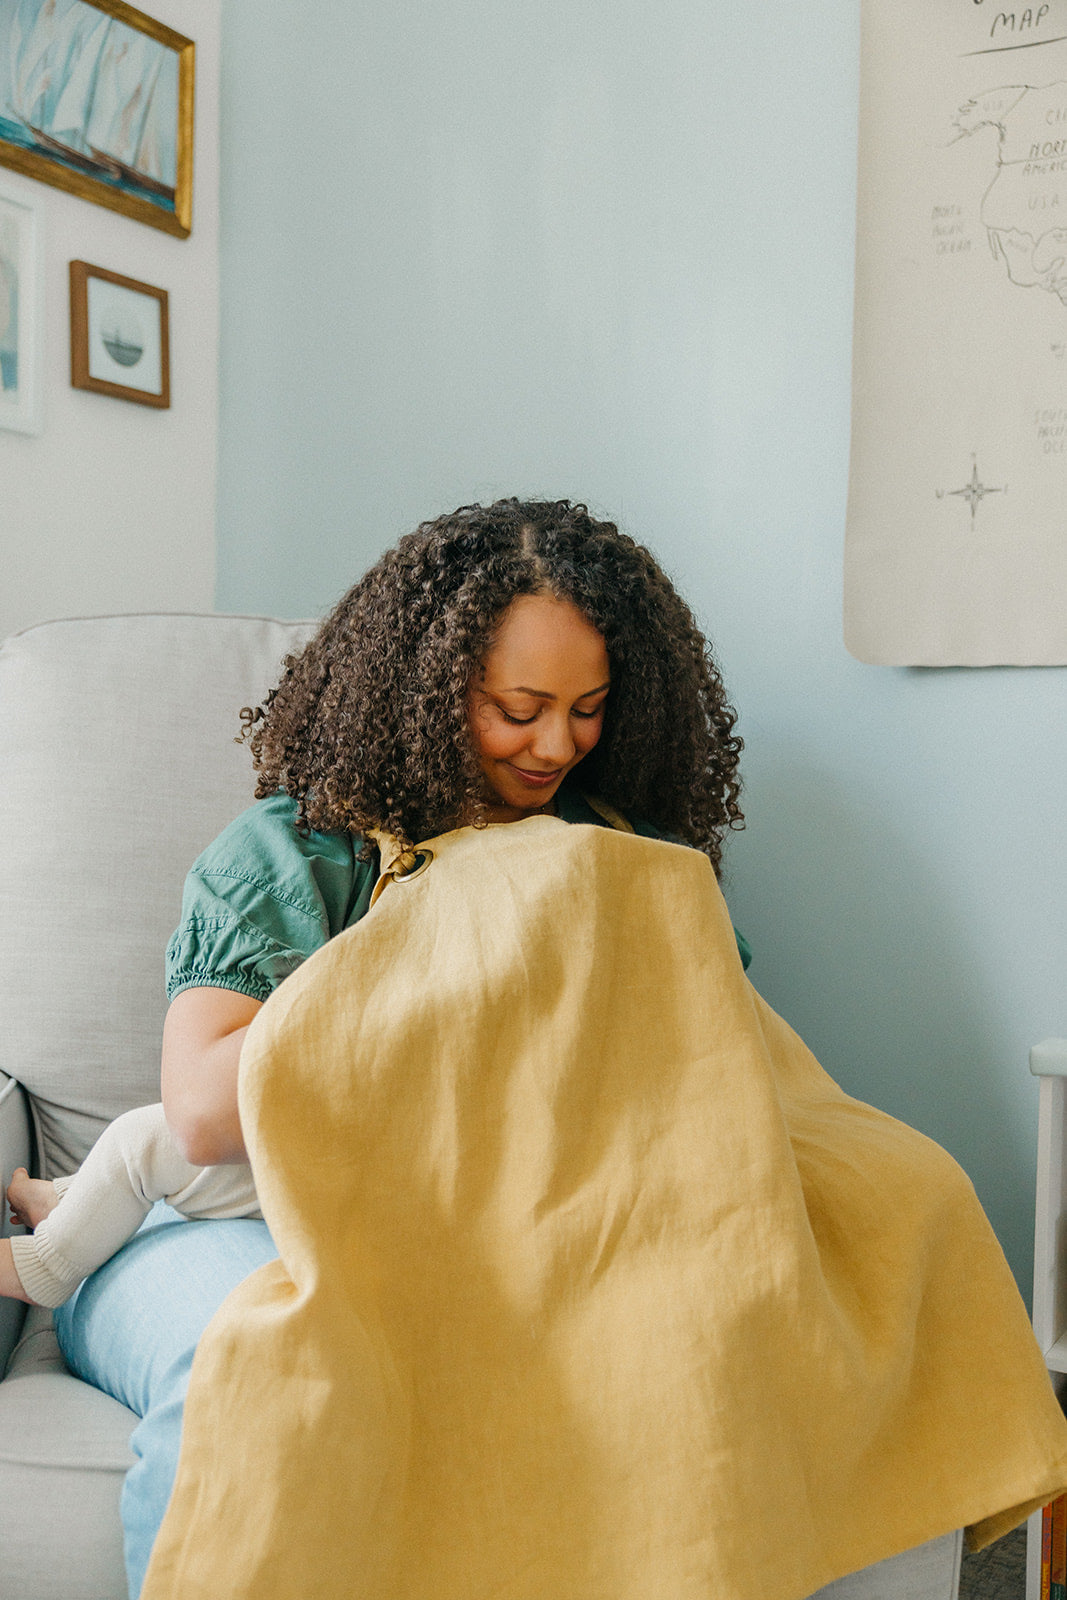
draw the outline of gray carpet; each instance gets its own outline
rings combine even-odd
[[[1026,1571],[1026,1529],[1022,1526],[977,1554],[964,1553],[960,1591],[960,1600],[1024,1600]]]

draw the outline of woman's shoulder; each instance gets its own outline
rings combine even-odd
[[[189,876],[203,883],[240,885],[313,914],[321,915],[324,901],[332,932],[347,924],[349,910],[365,878],[378,876],[375,863],[360,861],[363,839],[348,832],[321,833],[299,829],[297,801],[282,791],[258,801],[234,818],[197,857]]]
[[[356,835],[300,832],[297,802],[280,792],[254,804],[233,820],[201,853],[187,875],[183,892],[181,921],[169,943],[166,959],[168,997],[172,998],[183,988],[201,986],[235,989],[262,1001],[314,951],[365,914],[378,873],[378,858],[360,861],[362,842]]]
[[[252,804],[234,818],[201,853],[197,863],[215,864],[239,858],[246,863],[261,861],[271,863],[279,859],[319,856],[336,859],[351,858],[362,844],[351,835],[340,833],[301,833],[298,826],[298,801],[280,790]]]

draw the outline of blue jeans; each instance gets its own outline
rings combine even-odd
[[[141,1418],[130,1441],[136,1459],[126,1478],[122,1498],[126,1566],[131,1600],[140,1593],[152,1546],[168,1502],[177,1465],[183,1404],[193,1356],[201,1333],[224,1299],[247,1275],[278,1255],[265,1223],[253,1220],[188,1221],[160,1202],[134,1238],[81,1286],[77,1293],[55,1313],[56,1334],[68,1366],[79,1377],[120,1400]]]

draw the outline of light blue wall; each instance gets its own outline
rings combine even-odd
[[[1036,1097],[1025,1063],[1031,1041],[1067,1029],[1067,935],[1064,905],[1067,675],[1061,671],[900,671],[857,665],[841,644],[841,559],[847,472],[859,0],[766,0],[758,5],[706,0],[545,0],[533,7],[478,0],[380,6],[357,0],[292,0],[285,8],[228,0],[224,12],[219,607],[297,615],[319,612],[386,546],[426,515],[505,493],[579,497],[654,546],[714,636],[747,738],[747,830],[731,844],[728,891],[736,920],[756,946],[755,982],[848,1089],[918,1124],[950,1147],[972,1174],[1022,1283],[1030,1274]]]

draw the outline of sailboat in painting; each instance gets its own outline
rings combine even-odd
[[[176,177],[175,133],[179,62],[175,51],[82,0],[0,0],[0,60],[6,30],[11,77],[7,94],[0,103],[0,134],[11,140],[13,121],[21,144],[116,187],[174,208]]]

